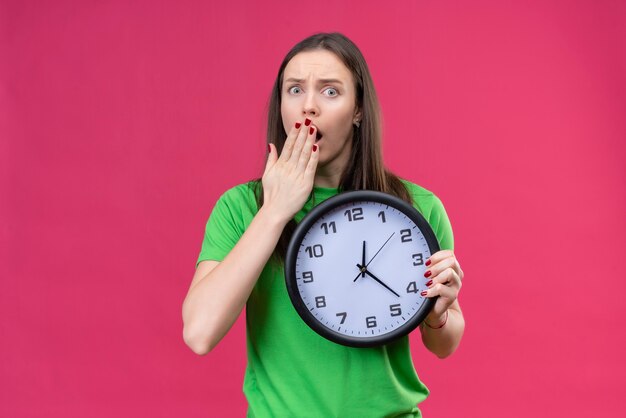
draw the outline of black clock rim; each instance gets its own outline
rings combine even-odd
[[[338,344],[360,348],[380,346],[393,342],[409,334],[424,320],[435,304],[436,298],[428,298],[411,319],[397,329],[383,335],[371,337],[353,337],[338,333],[321,324],[309,311],[302,299],[298,290],[295,270],[298,250],[307,232],[319,218],[327,212],[339,206],[360,201],[373,201],[391,206],[399,210],[412,220],[422,232],[432,255],[441,249],[436,237],[429,223],[419,211],[408,203],[392,195],[382,192],[366,190],[344,192],[329,198],[312,209],[301,221],[297,226],[288,245],[285,261],[285,277],[288,294],[296,310],[301,318],[310,328],[323,337]]]

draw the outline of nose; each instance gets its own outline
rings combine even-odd
[[[315,92],[308,92],[306,95],[305,100],[303,104],[303,116],[315,116],[319,115],[319,109],[316,100],[315,96]]]

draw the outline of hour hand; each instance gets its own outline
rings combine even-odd
[[[363,271],[363,273],[368,275],[375,280],[394,294],[398,297],[400,297],[400,295],[393,290],[365,268],[366,267],[358,264],[357,263],[357,267]]]
[[[365,270],[366,272],[365,263],[366,257],[365,253],[366,247],[366,243],[367,242],[363,241],[362,254],[362,262],[361,267],[359,267],[360,273],[353,280],[354,283],[360,277],[365,277]],[[358,263],[357,265],[358,267],[360,265]]]
[[[362,254],[362,261],[361,265],[364,266],[366,265],[366,241],[363,241]],[[362,268],[363,272],[361,273],[361,277],[365,278],[365,270],[363,269]]]

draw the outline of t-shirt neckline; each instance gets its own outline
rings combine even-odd
[[[338,194],[339,190],[338,188],[325,187],[317,186],[313,186],[313,191],[316,197],[327,198],[335,195]]]

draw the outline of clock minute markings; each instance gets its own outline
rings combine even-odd
[[[324,244],[322,242],[306,241],[312,239],[315,239],[314,236],[319,236],[316,234],[321,233],[323,237],[325,234],[327,238],[330,233],[334,233],[334,229],[330,223],[334,218],[336,221],[336,218],[329,217],[326,221],[324,217],[320,217],[321,221],[319,219],[316,228],[318,232],[311,235],[307,235],[307,240],[303,241],[302,241],[299,247],[302,255],[304,255],[304,258],[300,259],[300,263],[296,264],[298,266],[300,283],[303,279],[301,275],[302,270],[308,270],[307,266],[313,267],[310,262],[318,261],[322,261],[325,254],[323,255],[322,251],[326,249],[319,248]],[[326,313],[320,309],[316,309],[315,305],[311,310],[320,321],[321,322],[327,324],[325,325],[331,324],[332,329],[340,332],[345,335],[354,335],[354,333],[358,331],[358,334],[363,337],[367,337],[371,334],[372,335],[389,332],[394,329],[396,324],[391,323],[383,324],[383,326],[379,328],[370,328],[370,334],[367,334],[367,329],[363,330],[363,335],[358,329],[352,330],[341,325],[334,322],[341,318],[329,318],[326,314],[332,315],[332,311]],[[421,241],[419,249],[414,247],[416,243],[413,237],[414,243],[407,245],[403,248],[401,252],[403,253],[405,252],[405,248],[408,249],[409,245],[414,248],[409,252],[407,253],[405,257],[408,257],[408,263],[413,263],[415,258],[412,258],[414,252],[418,253],[421,252],[420,256],[425,257],[429,251],[424,251],[424,248],[421,247],[425,239],[423,234],[419,234],[419,226],[414,222],[409,222],[405,221],[404,225],[409,226],[411,233],[413,229],[417,229],[416,234]],[[383,203],[377,202],[379,209],[371,214],[380,214],[378,217],[374,216],[374,219],[378,218],[378,222],[385,222],[384,216],[389,214],[390,220],[392,220],[391,215],[396,219],[400,218],[405,220],[409,218],[408,216],[402,216],[400,217],[396,215],[403,215],[403,212],[394,207]],[[410,319],[418,308],[420,308],[420,302],[423,302],[423,300],[417,300],[415,307],[406,306],[412,311],[410,313],[406,312],[401,316],[401,320],[398,320],[398,326],[400,326],[406,322],[407,318]],[[391,287],[395,288],[397,286],[387,281],[384,271],[382,276],[378,276],[383,279],[376,280],[370,276],[371,277],[365,280],[374,280],[378,282],[381,287],[385,287],[391,292],[396,293],[388,286],[386,286],[387,282]],[[352,217],[352,221],[361,220],[359,219],[354,219],[358,216],[362,214],[360,213],[355,213],[354,209],[357,209],[359,205],[357,202],[352,202],[352,208],[355,208],[349,212],[349,215],[341,216],[340,214],[340,218],[344,218],[344,222],[345,221],[350,221],[349,217]],[[369,263],[368,261],[363,259],[359,260],[361,265],[360,267],[366,267],[367,269],[368,264],[373,265],[376,263],[369,264],[375,259],[373,256]],[[399,280],[397,285],[402,288],[403,284],[400,283],[407,283],[412,279],[406,280],[407,279],[402,280],[399,276],[398,278]],[[401,228],[401,227],[394,232],[400,235],[410,235],[408,230],[401,234],[398,232]],[[369,275],[360,270],[359,274],[361,277]],[[385,207],[388,211],[385,213],[378,212],[384,209]],[[324,221],[328,222],[325,227],[320,225]],[[367,213],[363,213],[364,214],[366,219],[369,215],[369,210]],[[359,252],[364,252],[365,248],[359,248]],[[364,204],[368,207],[371,202],[365,202]],[[315,294],[310,294],[311,299],[315,298]],[[307,285],[304,285],[301,289],[302,292],[305,289]],[[369,272],[367,273],[380,274],[379,272],[374,271],[375,272]],[[309,291],[312,289],[316,289],[313,287],[308,287]],[[363,212],[366,212],[366,207],[363,207]],[[314,244],[320,245],[316,249]],[[422,284],[418,279],[416,283]],[[339,226],[344,225],[341,223],[336,225]],[[390,231],[388,232],[393,232],[393,226]],[[410,241],[410,239],[405,238],[406,241]],[[370,250],[368,247],[367,251],[369,254]],[[399,302],[402,299],[395,299]],[[364,247],[365,247],[365,243],[361,243]],[[378,251],[382,253],[382,248]],[[309,308],[312,305],[307,304]],[[338,213],[342,214],[343,210]],[[403,291],[402,297],[405,296]],[[305,250],[309,245],[310,247]],[[364,255],[363,253],[358,255]],[[381,282],[383,280],[386,282]],[[326,293],[322,291],[321,293]],[[391,238],[390,243],[392,239],[394,238]],[[389,246],[389,243],[386,244]],[[346,217],[349,219],[345,219]]]

